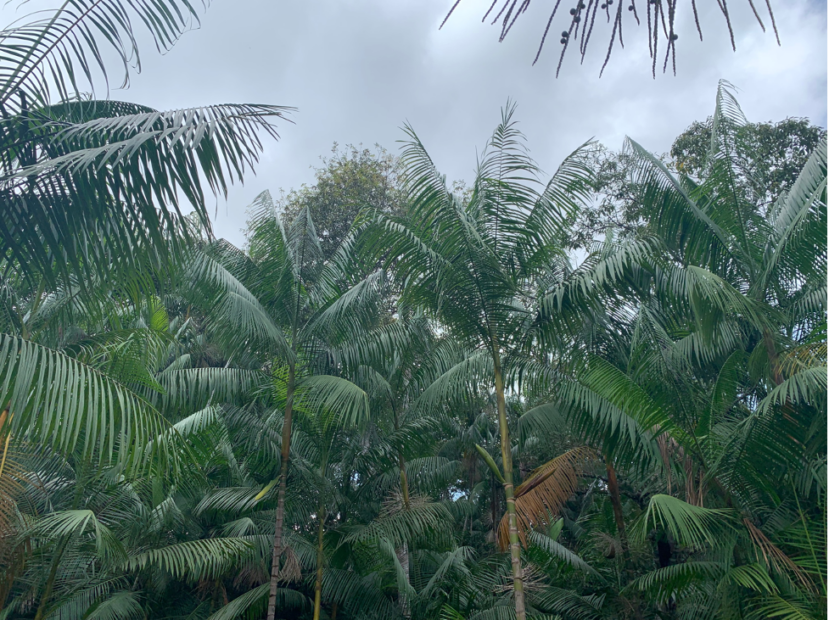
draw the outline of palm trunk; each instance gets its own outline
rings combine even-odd
[[[405,469],[405,461],[403,455],[399,451],[398,456],[398,462],[400,473],[400,479],[403,503],[404,509],[408,510],[410,506],[410,501],[407,475]]]
[[[517,517],[515,505],[510,438],[507,421],[504,391],[504,386],[497,346],[493,345],[493,350],[496,392],[501,448],[505,482],[504,485],[507,507],[510,554],[513,580],[516,620],[526,620],[523,581],[523,573],[521,563],[521,554],[517,523]]]
[[[293,402],[295,383],[295,367],[293,363],[289,364],[285,413],[282,430],[281,463],[278,494],[274,543],[273,548],[269,598],[267,616],[267,620],[274,620],[275,616],[277,587],[279,582],[280,560],[283,550],[284,508],[287,485],[287,480],[289,461]]]
[[[398,463],[400,471],[400,479],[404,511],[410,509],[410,500],[407,476],[405,469],[405,460],[401,452],[398,452]],[[404,542],[402,547],[396,550],[397,557],[405,574],[406,583],[409,584],[409,560],[407,543]],[[411,614],[409,603],[404,592],[400,597],[402,612],[404,618],[409,618]]]
[[[47,580],[45,589],[37,609],[34,620],[43,620],[47,604],[51,596],[60,562],[63,554],[70,539],[70,535],[66,535],[60,543],[53,559],[49,574]]]
[[[606,466],[608,481],[608,489],[614,514],[615,521],[624,553],[626,549],[626,533],[622,507],[617,478],[615,470],[611,459],[606,456]]]
[[[766,329],[763,333],[763,339],[772,372],[772,378],[776,386],[779,385],[783,382],[780,366],[779,359],[771,333]]]
[[[317,549],[317,564],[315,586],[314,606],[313,615],[313,620],[319,620],[320,616],[321,602],[321,593],[324,564],[324,559],[323,538],[324,532],[325,510],[321,505],[318,516],[319,519]]]
[[[406,542],[404,542],[401,548],[397,549],[396,552],[397,558],[404,572],[406,583],[409,584],[410,580],[410,576],[408,546]],[[408,599],[405,593],[400,593],[400,599],[402,614],[404,618],[411,618],[411,611]]]

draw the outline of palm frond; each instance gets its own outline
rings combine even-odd
[[[527,533],[532,529],[547,525],[551,519],[555,519],[562,506],[577,490],[581,478],[580,473],[586,461],[594,458],[594,453],[590,448],[579,447],[571,450],[555,458],[533,471],[522,484],[515,488],[514,494],[519,534],[525,547],[527,543]],[[503,515],[498,530],[498,544],[503,551],[509,544],[509,532],[508,515]]]
[[[716,546],[723,541],[723,534],[733,531],[733,527],[729,522],[731,511],[724,509],[712,509],[692,505],[672,496],[659,494],[653,496],[643,517],[638,526],[639,536],[644,536],[650,527],[663,527],[677,542],[694,547]]]
[[[129,571],[141,570],[151,566],[160,568],[178,579],[197,581],[201,579],[215,579],[237,568],[251,553],[253,548],[250,542],[237,538],[211,538],[183,542],[145,551],[130,558],[125,566]]]
[[[0,397],[5,409],[13,413],[12,432],[47,444],[64,453],[69,453],[80,447],[84,454],[91,455],[96,451],[100,461],[118,460],[131,467],[139,466],[147,456],[141,449],[168,429],[169,425],[148,402],[102,373],[58,351],[5,334],[0,334]],[[152,449],[164,460],[175,461],[176,454],[166,442],[155,442]]]

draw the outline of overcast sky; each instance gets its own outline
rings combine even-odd
[[[668,151],[673,138],[692,122],[712,114],[717,81],[723,77],[739,87],[738,97],[749,120],[769,121],[797,115],[826,127],[827,93],[826,1],[772,0],[783,46],[753,20],[747,0],[732,0],[729,6],[735,23],[737,51],[731,52],[726,26],[713,0],[698,0],[705,41],[698,41],[688,1],[680,2],[677,73],[651,77],[645,26],[626,32],[626,49],[616,49],[603,78],[598,76],[609,33],[598,29],[583,67],[574,55],[566,59],[559,79],[555,79],[561,24],[557,22],[538,64],[531,65],[552,1],[536,0],[503,43],[498,43],[499,28],[480,23],[489,0],[464,0],[442,31],[437,28],[454,0],[213,0],[200,29],[189,33],[167,55],[159,56],[148,46],[142,47],[143,73],[133,77],[129,92],[113,91],[110,96],[166,109],[226,102],[270,103],[297,107],[293,123],[280,125],[281,141],[268,143],[257,173],[218,202],[217,234],[241,245],[246,205],[262,190],[288,189],[314,180],[311,168],[336,143],[379,144],[396,153],[404,121],[412,124],[441,170],[451,179],[471,179],[476,154],[499,120],[499,111],[509,97],[518,103],[517,117],[533,154],[543,169],[551,173],[563,156],[593,136],[612,148],[619,148],[626,134],[657,153]]]

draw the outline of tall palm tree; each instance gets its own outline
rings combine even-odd
[[[341,424],[353,424],[368,419],[368,396],[364,391],[348,380],[334,374],[325,374],[330,366],[330,348],[333,343],[340,342],[361,325],[370,326],[378,317],[379,290],[383,274],[378,272],[362,277],[360,271],[348,268],[354,265],[351,255],[351,238],[345,240],[330,261],[325,261],[309,210],[305,208],[297,215],[289,228],[284,228],[268,191],[255,200],[249,228],[249,259],[242,268],[248,270],[248,288],[266,310],[269,321],[284,333],[290,349],[284,360],[284,374],[280,378],[280,399],[285,403],[281,434],[280,467],[277,479],[277,502],[271,574],[271,592],[268,607],[268,619],[273,620],[276,610],[276,594],[283,548],[285,501],[288,479],[294,405],[302,398],[305,407],[325,406]]]
[[[546,186],[538,183],[538,169],[529,157],[513,120],[514,106],[509,104],[479,163],[469,202],[464,203],[450,192],[412,128],[406,128],[410,139],[402,155],[410,206],[406,220],[378,215],[373,234],[366,243],[384,255],[405,287],[402,298],[411,307],[422,307],[433,313],[472,354],[433,385],[429,392],[436,400],[473,374],[480,380],[494,383],[503,467],[503,483],[507,506],[514,600],[518,620],[526,618],[519,537],[515,505],[512,457],[505,401],[505,364],[510,362],[510,356],[523,354],[533,343],[535,310],[533,277],[550,269],[563,255],[561,236],[563,226],[587,191],[586,174],[578,151],[566,159]]]
[[[824,605],[824,558],[809,541],[822,538],[821,516],[826,503],[812,473],[825,456],[826,359],[825,354],[826,142],[817,147],[791,191],[771,205],[733,149],[733,132],[745,120],[726,83],[719,88],[708,167],[702,179],[674,176],[659,160],[631,141],[629,149],[639,164],[636,181],[643,186],[645,231],[653,236],[596,257],[593,269],[574,286],[609,286],[627,294],[637,313],[608,332],[610,347],[599,347],[575,373],[576,381],[560,380],[555,393],[575,431],[633,478],[644,475],[661,480],[638,521],[635,536],[654,531],[660,538],[660,569],[638,576],[627,589],[692,609],[729,618],[737,601],[750,599],[756,613],[808,615]],[[673,545],[695,548],[700,554],[673,566]],[[549,411],[537,410],[525,421],[557,424]],[[616,518],[621,533],[625,517]]]

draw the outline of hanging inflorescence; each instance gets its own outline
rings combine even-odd
[[[637,0],[577,0],[576,5],[569,9],[569,25],[560,34],[561,51],[556,72],[558,77],[566,52],[577,45],[582,64],[599,12],[607,25],[612,24],[607,52],[600,72],[600,76],[608,64],[616,41],[624,49],[623,26],[623,16],[628,15],[628,20],[635,20],[637,26],[641,25],[640,14],[641,7],[637,7]],[[674,76],[676,72],[676,43],[679,38],[675,28],[678,0],[644,0],[643,17],[647,23],[649,52],[652,63],[652,74],[655,79],[658,64],[661,60],[663,74],[666,70],[670,61]],[[532,0],[504,0],[490,24],[501,22],[500,42],[505,39],[520,15],[525,14]],[[555,19],[563,0],[555,0],[538,48],[533,64],[537,63]],[[727,0],[715,0],[727,24],[732,48],[736,50],[733,26]],[[770,1],[765,0],[767,10],[778,45],[780,41]],[[697,31],[701,41],[703,36],[695,0],[690,0]],[[757,21],[765,33],[765,25],[757,10],[753,0],[747,0]],[[486,21],[495,11],[500,0],[494,0],[481,21]],[[462,0],[456,0],[441,24],[442,28]]]

